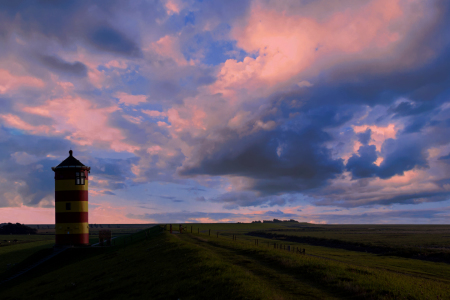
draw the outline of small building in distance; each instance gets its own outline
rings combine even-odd
[[[67,158],[57,166],[52,168],[55,173],[55,239],[56,245],[89,245],[88,205],[88,173],[90,173],[90,167],[84,165],[73,156],[73,152],[71,149]]]

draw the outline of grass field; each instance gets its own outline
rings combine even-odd
[[[34,253],[40,250],[52,247],[54,244],[54,236],[50,235],[0,235],[0,242],[5,240],[10,241],[10,243],[4,242],[0,245],[0,275],[8,269],[21,262]],[[19,242],[13,243],[14,240],[18,240]]]
[[[6,288],[0,287],[0,299],[71,299],[80,298],[95,299],[101,297],[117,299],[336,299],[450,299],[450,264],[326,247],[275,239],[259,238],[247,234],[254,231],[276,232],[286,234],[294,233],[306,224],[265,223],[261,224],[184,224],[188,231],[182,234],[171,234],[156,227],[130,235],[123,235],[115,239],[115,247],[105,248],[69,249],[43,265],[15,280]],[[288,245],[295,248],[306,248],[306,255],[283,250]],[[358,232],[362,235],[362,228],[346,233],[350,238]],[[409,245],[416,246],[414,239],[410,239]],[[383,236],[374,238],[385,242]],[[173,224],[173,230],[178,229],[178,224]],[[441,242],[444,250],[449,245]],[[362,237],[371,242],[372,238]],[[236,241],[231,240],[234,234]]]

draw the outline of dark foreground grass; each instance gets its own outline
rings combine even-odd
[[[157,234],[157,227],[147,239],[138,240],[136,236],[134,242],[112,249],[95,248],[91,249],[70,249],[64,252],[51,263],[41,267],[17,281],[10,283],[14,286],[7,287],[3,286],[0,292],[0,299],[97,299],[101,298],[124,299],[277,299],[276,293],[270,288],[261,283],[258,278],[240,267],[223,261],[212,251],[199,247],[194,243],[182,240],[177,236],[164,233]],[[91,250],[100,251],[94,254]]]
[[[22,262],[28,257],[34,253],[43,249],[48,249],[52,247],[54,243],[54,237],[42,236],[35,235],[31,236],[24,235],[22,236],[18,235],[12,236],[0,236],[0,239],[4,239],[6,237],[12,240],[17,238],[20,242],[20,243],[0,247],[0,279],[2,274],[11,269],[16,265]]]
[[[449,283],[448,278],[434,278],[430,279],[412,274],[405,274],[390,270],[371,267],[367,267],[311,256],[298,254],[268,247],[255,246],[244,240],[235,242],[222,238],[201,236],[197,239],[203,242],[203,247],[210,248],[217,252],[226,250],[233,254],[228,257],[233,260],[245,257],[252,261],[256,261],[258,265],[274,270],[277,278],[288,276],[297,284],[309,284],[316,287],[321,287],[321,291],[331,291],[334,295],[346,299],[350,298],[369,299],[450,299]]]
[[[209,231],[198,234],[170,234],[166,231],[161,232],[159,226],[128,236],[117,238],[115,247],[69,249],[43,265],[9,283],[0,287],[0,299],[96,299],[101,298],[124,299],[411,299],[450,299],[449,283],[448,278],[440,278],[436,273],[434,279],[425,278],[416,274],[406,274],[370,266],[366,267],[346,261],[342,262],[323,258],[297,254],[269,247],[263,243],[256,247],[246,235],[239,235],[238,241],[233,241],[227,236],[243,226],[232,225],[230,229],[222,225],[223,236],[209,235]]]

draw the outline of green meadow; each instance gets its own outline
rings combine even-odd
[[[37,252],[43,249],[51,248],[54,244],[54,235],[0,235],[0,276],[9,269],[20,263],[28,257]],[[14,242],[15,239],[18,242]]]
[[[412,248],[446,252],[450,244],[442,240],[450,226],[438,226],[433,229],[426,226],[386,226],[380,227],[372,225],[326,226],[286,222],[282,223],[226,224],[183,224],[186,232],[178,233],[179,224],[173,224],[173,234],[168,233],[169,225],[157,226],[127,235],[121,233],[114,241],[114,247],[71,248],[32,270],[0,287],[0,299],[97,299],[101,297],[116,299],[450,299],[450,263],[442,261],[431,261],[425,257],[415,256],[411,258],[385,253],[366,253],[363,246],[376,245],[382,249]],[[313,245],[309,243],[294,243],[289,236],[321,238],[322,245]],[[403,232],[414,231],[420,236],[428,234],[427,240],[414,239],[411,235],[402,238],[402,243],[392,237]],[[363,245],[359,251],[349,250],[337,247],[335,240]],[[255,236],[255,232],[268,233],[271,238]],[[296,250],[305,248],[305,256]]]

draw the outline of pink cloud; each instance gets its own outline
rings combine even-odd
[[[32,131],[45,130],[51,134],[66,134],[66,138],[80,145],[91,145],[96,144],[100,146],[105,143],[115,151],[123,151],[134,152],[138,147],[122,142],[125,138],[120,130],[108,125],[108,118],[111,113],[119,110],[118,106],[114,105],[103,107],[99,107],[88,100],[76,97],[69,97],[46,101],[42,106],[30,107],[22,106],[21,109],[26,112],[53,118],[53,126],[44,128],[27,127],[25,123],[16,116],[8,116],[9,125],[20,129]]]
[[[375,145],[377,150],[377,151],[381,151],[381,147],[385,140],[390,138],[395,140],[397,132],[403,128],[403,124],[390,124],[384,127],[373,125],[367,125],[353,126],[355,133],[360,133],[364,132],[368,129],[370,129],[372,133],[371,136],[371,140],[368,145]],[[355,153],[359,149],[358,144],[355,144],[354,151]]]
[[[448,175],[446,171],[442,172],[445,166],[440,165],[436,162],[432,163],[432,169],[414,169],[407,171],[402,175],[396,175],[387,179],[382,179],[377,177],[361,179],[358,181],[352,180],[352,175],[348,172],[344,172],[342,176],[330,181],[330,185],[322,191],[327,194],[328,199],[326,203],[332,203],[344,200],[350,205],[365,205],[385,199],[389,199],[397,196],[430,193],[446,192],[450,191],[450,186],[439,187],[436,183],[441,179],[447,178]],[[413,201],[420,202],[424,201],[424,199],[418,198]]]
[[[151,117],[159,118],[166,117],[167,115],[167,113],[155,110],[143,110],[141,111]]]
[[[126,105],[127,106],[136,105],[146,102],[146,98],[148,98],[144,95],[131,95],[123,92],[119,92],[115,94],[115,97],[119,98],[119,103],[122,103]]]
[[[166,35],[158,40],[157,42],[151,44],[147,51],[151,49],[159,55],[163,57],[169,58],[176,62],[180,66],[184,66],[189,65],[181,51],[181,47],[179,39],[177,36]]]
[[[166,10],[166,11],[168,15],[179,14],[180,12],[184,7],[184,5],[182,1],[178,0],[167,0],[165,4]]]
[[[2,94],[12,90],[16,90],[22,86],[40,88],[44,87],[46,83],[40,79],[34,77],[28,76],[20,76],[14,75],[9,71],[4,69],[0,69],[0,93]]]
[[[221,92],[229,92],[229,87],[241,87],[246,86],[250,89],[260,88],[265,84],[273,85],[288,80],[299,80],[295,76],[302,74],[306,76],[316,73],[321,69],[345,62],[362,60],[385,59],[389,61],[392,55],[397,53],[401,44],[411,33],[414,25],[423,19],[424,15],[411,8],[414,5],[422,5],[413,1],[387,0],[374,0],[364,4],[358,5],[352,8],[344,4],[325,16],[322,11],[330,11],[329,2],[319,1],[313,4],[316,8],[308,16],[286,10],[279,11],[272,8],[272,4],[265,5],[259,1],[255,1],[246,22],[237,24],[233,29],[232,34],[237,41],[237,45],[250,53],[259,53],[258,57],[254,59],[248,57],[242,62],[228,60],[222,67],[216,89]],[[256,76],[262,83],[257,84],[254,80]],[[431,22],[432,18],[425,20]]]
[[[0,117],[3,121],[6,126],[16,128],[22,130],[27,131],[33,134],[41,134],[45,135],[49,134],[52,130],[53,129],[49,126],[45,125],[37,125],[35,126],[28,123],[24,121],[19,117],[15,115],[11,114],[8,114],[4,115],[0,115]]]

